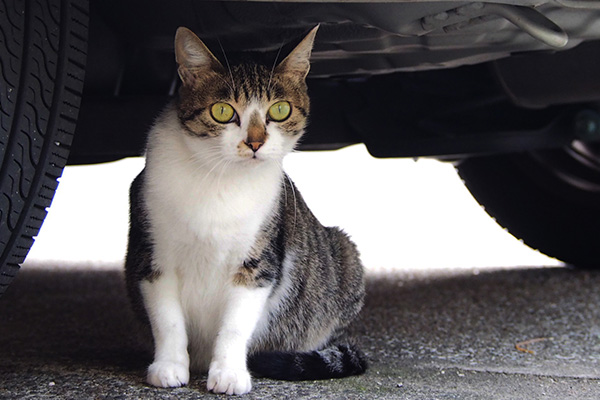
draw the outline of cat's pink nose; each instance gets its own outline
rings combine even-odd
[[[265,142],[260,142],[254,141],[252,142],[244,142],[247,146],[253,150],[253,152],[257,152],[264,143]]]

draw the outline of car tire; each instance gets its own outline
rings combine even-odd
[[[600,145],[576,141],[570,146],[560,149],[518,154],[467,158],[457,165],[458,172],[473,196],[498,223],[529,246],[573,266],[588,268],[600,268]]]
[[[0,286],[0,294],[4,293],[18,271],[40,229],[66,163],[76,124],[82,92],[87,46],[88,8],[87,1],[75,0],[5,0],[0,3]]]

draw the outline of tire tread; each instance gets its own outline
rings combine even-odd
[[[0,40],[0,65],[12,68],[2,68],[3,85],[0,94],[0,104],[3,111],[0,115],[0,210],[0,271],[2,278],[0,284],[0,295],[5,291],[31,247],[47,213],[46,208],[50,206],[63,169],[66,164],[78,114],[85,70],[87,27],[89,15],[86,2],[77,0],[0,0]],[[6,25],[11,27],[11,36],[7,35]]]
[[[595,200],[592,204],[579,203],[574,197],[565,197],[549,172],[542,169],[527,153],[471,158],[460,163],[457,168],[458,173],[473,196],[496,222],[514,236],[530,247],[573,266],[600,270],[600,248],[597,243],[600,236],[600,208]],[[543,180],[550,179],[549,184],[542,184],[543,175],[549,175]]]

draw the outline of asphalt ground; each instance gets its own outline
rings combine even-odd
[[[242,398],[260,399],[599,399],[600,392],[600,273],[554,267],[532,268],[398,270],[392,273],[369,273],[367,283],[367,300],[360,319],[352,328],[370,361],[369,371],[362,376],[330,381],[304,382],[283,382],[255,378],[252,392]],[[206,391],[206,376],[192,376],[188,387],[173,389],[150,388],[144,381],[145,369],[152,357],[145,332],[136,321],[129,306],[120,265],[112,264],[92,268],[76,265],[54,265],[34,263],[21,271],[17,279],[0,301],[0,399],[199,399],[220,397]]]
[[[428,160],[376,160],[368,156],[363,145],[334,152],[296,153],[286,158],[286,169],[315,213],[325,225],[341,225],[358,244],[367,272],[367,304],[353,329],[370,361],[370,370],[363,376],[331,381],[290,383],[256,378],[252,392],[245,399],[600,399],[600,290],[600,273],[556,267],[561,264],[529,249],[495,224],[469,195],[450,165]],[[206,393],[206,377],[193,375],[189,386],[178,389],[154,389],[144,383],[145,370],[152,356],[147,333],[137,324],[125,294],[122,267],[127,235],[128,185],[143,166],[143,160],[130,159],[103,165],[66,167],[49,214],[22,271],[0,301],[0,399],[195,399],[224,397]],[[516,343],[537,340],[521,346],[535,353],[516,350]]]

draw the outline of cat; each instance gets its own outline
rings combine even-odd
[[[283,157],[294,149],[307,124],[309,105],[306,82],[317,25],[277,66],[243,63],[224,67],[193,32],[180,26],[175,37],[175,50],[181,84],[178,98],[165,108],[148,134],[145,168],[132,184],[130,194],[131,207],[129,240],[125,266],[127,287],[134,306],[151,327],[155,347],[154,360],[147,370],[147,383],[160,387],[177,387],[189,383],[189,370],[208,371],[207,389],[215,393],[242,394],[251,391],[251,375],[286,380],[326,379],[361,374],[367,369],[365,357],[347,336],[346,327],[356,318],[364,302],[364,273],[357,248],[340,229],[323,227],[309,209],[297,189],[282,168]]]

